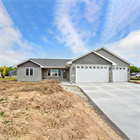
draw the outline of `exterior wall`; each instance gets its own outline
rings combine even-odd
[[[113,65],[111,63],[97,55],[93,53],[91,53],[83,57],[78,59],[78,60],[73,61],[73,64],[102,64]]]
[[[33,68],[33,76],[26,76],[26,70],[27,66],[25,67],[17,67],[17,81],[41,81],[42,79],[41,72],[41,68],[39,67],[30,67],[28,68]]]
[[[109,59],[114,62],[117,63],[118,66],[127,66],[129,69],[130,65],[129,64],[123,61],[117,57],[107,51],[103,49],[101,49],[96,52],[98,53]]]
[[[42,69],[42,79],[52,79],[56,80],[54,79],[59,80],[63,80],[63,70],[65,69],[61,69],[61,76],[48,76],[48,69]],[[69,80],[69,69],[67,69],[67,80]],[[49,69],[51,69],[50,67]],[[54,68],[53,67],[53,69],[54,69]]]

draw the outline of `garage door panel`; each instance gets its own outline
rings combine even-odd
[[[109,71],[107,66],[94,66],[91,67],[93,68],[89,68],[89,65],[88,68],[85,68],[85,65],[84,68],[76,68],[76,82],[109,82]],[[93,67],[97,67],[94,69]],[[99,67],[99,69],[96,68]],[[103,67],[103,69],[100,68]],[[104,67],[105,67],[107,68],[105,69]]]
[[[113,67],[113,82],[124,82],[128,81],[127,74],[127,68],[125,67]]]

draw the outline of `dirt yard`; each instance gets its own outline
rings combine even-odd
[[[97,115],[95,111],[85,103],[83,99],[82,99],[76,95],[65,90],[60,86],[59,87],[58,82],[52,81],[46,82],[48,81],[38,82],[27,82],[5,81],[0,81],[0,134],[1,140],[10,140],[14,139],[25,140],[71,140],[75,139],[80,140],[78,139],[87,140],[118,140],[122,139],[107,125],[107,123],[102,120],[99,115]]]

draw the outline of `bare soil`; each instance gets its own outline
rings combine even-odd
[[[74,140],[72,139],[79,140],[79,139],[86,140],[84,139],[91,140],[119,140],[121,139],[108,125],[94,110],[85,103],[83,99],[72,93],[65,90],[59,85],[57,81],[30,82],[5,81],[0,81],[0,136],[1,140],[10,140],[14,139],[23,140]]]

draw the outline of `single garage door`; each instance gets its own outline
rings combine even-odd
[[[90,66],[78,65],[80,66],[76,66],[76,82],[109,82],[109,67],[107,66]]]
[[[124,82],[128,81],[127,74],[127,67],[113,67],[113,82]]]

